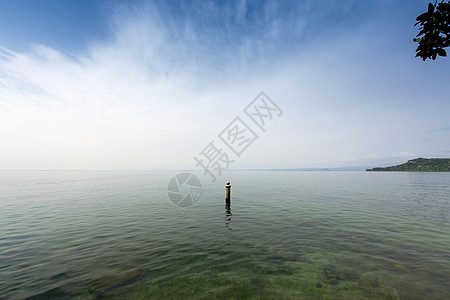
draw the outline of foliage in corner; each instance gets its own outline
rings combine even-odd
[[[438,5],[436,1],[435,4],[429,3],[428,7],[428,11],[418,16],[416,20],[419,21],[414,25],[416,26],[420,23],[420,30],[417,36],[412,40],[418,44],[416,57],[420,57],[424,61],[428,58],[435,60],[437,56],[448,56],[444,48],[450,46],[450,19],[449,15],[450,11],[450,1],[446,2],[442,1]]]

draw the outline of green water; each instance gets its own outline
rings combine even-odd
[[[202,198],[191,208],[177,208],[167,197],[167,184],[177,172],[0,172],[0,299],[93,299],[100,298],[123,299],[243,299],[450,299],[450,173],[292,172],[228,172],[216,183],[209,183],[201,173],[195,173],[203,183]],[[231,209],[224,206],[224,184],[229,179],[233,185]]]

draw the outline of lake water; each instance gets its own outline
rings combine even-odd
[[[167,195],[167,185],[176,172],[70,172],[0,172],[0,299],[94,299],[99,298],[122,299],[168,299],[172,298],[225,299],[450,299],[450,173],[330,172],[228,172],[212,184],[200,173],[195,173],[204,185],[201,197],[193,207],[180,208],[172,204]],[[232,185],[231,209],[225,208],[224,185],[228,179]]]

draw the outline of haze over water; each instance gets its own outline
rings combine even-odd
[[[125,299],[172,298],[242,298],[325,299],[329,298],[360,299],[450,299],[448,283],[450,264],[450,173],[294,172],[228,172],[215,183],[209,183],[200,172],[194,173],[202,180],[203,190],[200,200],[192,207],[178,208],[167,197],[167,184],[177,172],[0,172],[0,299],[20,299],[33,296],[37,299],[93,299],[101,297]],[[231,210],[226,209],[224,201],[224,184],[228,179],[232,184]]]

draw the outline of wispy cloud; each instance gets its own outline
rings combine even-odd
[[[450,126],[445,126],[447,127],[436,128],[438,129],[429,130],[427,133],[432,133],[443,132],[450,131]]]
[[[32,45],[28,52],[20,53],[0,48],[0,115],[2,143],[0,168],[143,168],[161,168],[181,165],[215,133],[207,129],[204,137],[199,137],[212,122],[221,119],[222,102],[230,93],[220,90],[243,77],[250,76],[265,62],[272,64],[273,54],[279,51],[278,56],[283,56],[279,43],[286,38],[299,38],[305,20],[281,8],[277,2],[269,2],[261,6],[239,2],[232,5],[209,2],[180,3],[180,7],[146,2],[141,4],[120,5],[114,9],[111,24],[112,35],[107,41],[91,42],[86,53],[64,53],[43,45]],[[179,144],[187,145],[186,153],[180,153]]]

